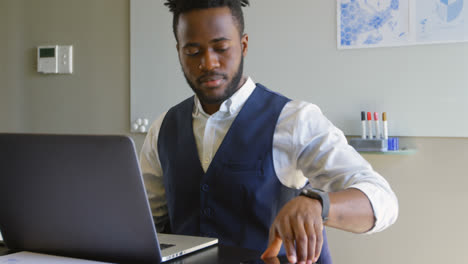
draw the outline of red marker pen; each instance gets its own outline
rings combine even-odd
[[[367,116],[368,130],[368,139],[373,139],[372,122],[372,116],[371,112],[367,112]]]

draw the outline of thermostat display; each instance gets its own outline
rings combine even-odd
[[[42,48],[38,51],[40,51],[40,58],[54,58],[55,56],[55,52],[56,48]]]
[[[37,61],[38,59],[37,68],[38,72],[45,73],[52,73],[56,74],[61,73],[66,73],[70,74],[73,72],[72,63],[72,46],[60,46],[56,45],[54,46],[39,46],[37,50]]]

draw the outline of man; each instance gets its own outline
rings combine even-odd
[[[186,79],[195,94],[159,117],[150,128],[141,152],[141,165],[157,230],[161,232],[219,237],[221,243],[255,249],[263,252],[262,259],[279,255],[283,244],[289,261],[293,263],[331,262],[323,229],[323,225],[357,233],[371,233],[381,231],[395,222],[398,214],[397,199],[386,181],[357,153],[348,145],[344,135],[325,118],[317,106],[309,103],[291,100],[267,89],[243,74],[243,61],[248,49],[248,35],[244,33],[242,6],[249,5],[247,0],[169,0],[165,3],[173,14],[173,27],[179,59]]]

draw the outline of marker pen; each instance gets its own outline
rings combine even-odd
[[[366,115],[365,111],[361,111],[361,120],[362,134],[361,138],[364,139],[366,139],[366,122],[365,124],[366,119]]]
[[[384,112],[382,113],[383,129],[383,136],[386,141],[388,138],[388,130],[387,119],[386,112]]]
[[[372,116],[371,112],[367,112],[367,116],[368,132],[368,139],[373,139],[372,124]]]
[[[380,130],[380,123],[379,119],[378,114],[377,112],[374,112],[375,129],[376,131],[376,139],[381,139],[382,137]]]

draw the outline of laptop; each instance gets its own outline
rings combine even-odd
[[[133,141],[128,136],[90,135],[0,134],[0,229],[6,246],[15,251],[28,251],[102,261],[124,263],[159,263],[218,243],[218,239],[164,234],[157,234],[150,209]]]

